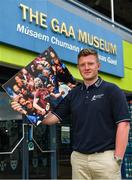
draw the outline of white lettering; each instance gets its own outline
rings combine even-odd
[[[31,30],[33,29],[29,29],[29,27],[27,27],[23,26],[25,25],[17,24],[17,31],[21,33],[32,37],[38,39],[48,42],[49,42],[49,36],[45,35],[46,34],[39,33],[35,31]]]
[[[108,57],[107,60],[107,62],[113,65],[117,65],[117,60],[111,59],[111,57]]]
[[[98,56],[99,60],[99,61],[103,61],[106,62],[106,57],[99,54]]]
[[[63,47],[67,49],[69,49],[73,51],[79,52],[80,50],[80,48],[76,46],[63,41],[61,41],[57,38],[54,36],[52,36],[51,39],[51,43],[54,44],[58,45],[59,46]]]

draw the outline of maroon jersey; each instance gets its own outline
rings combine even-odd
[[[48,100],[49,96],[49,91],[45,88],[41,88],[37,90],[35,96],[35,98],[39,99],[38,104],[40,106],[44,109],[46,109],[48,111],[50,109]]]

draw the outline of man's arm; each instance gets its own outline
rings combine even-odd
[[[27,111],[23,109],[21,105],[17,102],[16,101],[12,101],[11,103],[11,107],[16,111],[22,114],[26,115],[27,113]]]
[[[33,107],[41,112],[43,116],[46,112],[45,109],[42,108],[42,107],[38,105],[39,98],[34,97],[33,103]]]
[[[42,124],[48,125],[52,125],[60,122],[58,117],[53,114],[50,112],[49,112],[42,122]]]
[[[127,144],[128,142],[128,138],[130,126],[130,123],[128,122],[123,121],[125,122],[120,122],[117,126],[116,139],[115,154],[114,152],[116,158],[117,157],[121,157],[119,158],[123,159],[126,149]]]
[[[49,125],[53,125],[54,124],[59,123],[59,118],[50,112],[49,112],[45,118],[43,119],[42,124]],[[20,104],[15,101],[11,102],[11,107],[16,111],[20,112],[21,114],[25,114],[26,116],[26,111],[24,110]]]

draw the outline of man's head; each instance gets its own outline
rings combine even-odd
[[[26,100],[22,97],[19,98],[19,103],[24,106],[25,104],[26,106]]]
[[[44,69],[42,64],[37,64],[36,68],[37,70],[42,71]]]
[[[100,64],[98,59],[98,55],[96,51],[95,50],[86,48],[86,49],[81,50],[78,55],[78,68],[82,77],[83,77],[84,81],[87,82],[93,81],[97,79],[98,75],[98,71],[100,67]]]
[[[30,100],[26,101],[26,106],[28,109],[32,109],[33,107],[33,102],[31,100],[29,101]]]
[[[46,69],[43,69],[42,72],[43,76],[48,77],[49,77],[50,71]]]
[[[43,83],[41,79],[39,77],[35,77],[37,78],[34,78],[34,84],[35,88],[42,88],[43,87]]]
[[[88,48],[84,48],[86,49],[82,49],[79,53],[78,56],[78,61],[79,61],[80,57],[84,56],[83,57],[90,55],[94,55],[95,56],[97,61],[99,62],[98,59],[98,54],[96,50]]]
[[[17,75],[16,77],[15,75],[15,80],[18,86],[21,87],[23,86],[23,82],[21,78]]]
[[[17,94],[21,93],[20,92],[20,89],[17,84],[14,84],[13,87],[14,92]]]
[[[50,93],[53,92],[54,88],[54,86],[50,84],[48,84],[47,87]]]
[[[50,54],[51,58],[55,58],[56,56],[54,52],[52,51],[50,51]]]
[[[21,69],[22,74],[27,75],[28,73],[28,71],[24,68]]]

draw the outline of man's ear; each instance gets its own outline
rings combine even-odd
[[[101,66],[100,62],[98,62],[98,70],[99,70]]]

